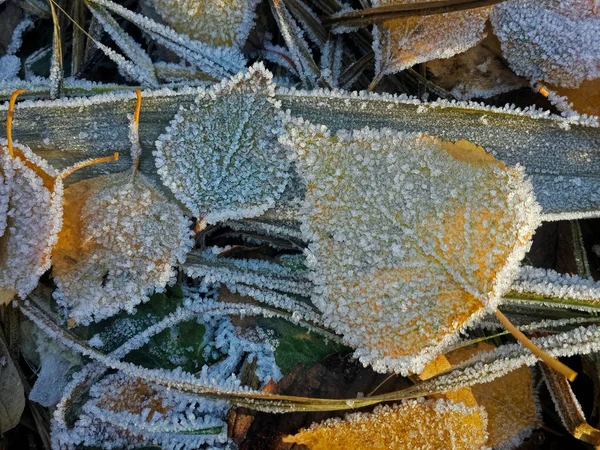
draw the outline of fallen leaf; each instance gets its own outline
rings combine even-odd
[[[298,165],[307,187],[303,218],[303,232],[310,243],[307,261],[312,270],[316,289],[314,301],[331,327],[344,336],[344,341],[356,349],[355,356],[378,371],[393,370],[401,374],[418,373],[450,343],[465,324],[474,322],[487,310],[494,310],[502,294],[507,290],[530,243],[530,238],[539,222],[539,209],[521,169],[508,167],[475,145],[464,141],[449,143],[427,135],[368,130],[329,132],[325,127],[296,122],[287,126],[287,134],[281,139],[298,154]]]
[[[259,0],[222,0],[218,1],[210,0],[150,0],[150,2],[166,23],[172,27],[178,32],[186,34],[193,38],[211,45],[242,46],[254,24],[255,16],[254,11]]]
[[[372,413],[357,413],[348,415],[344,420],[330,419],[322,423],[300,431],[297,435],[284,437],[284,442],[306,445],[311,450],[340,450],[353,449],[357,450],[396,449],[435,449],[446,448],[451,441],[453,449],[479,449],[483,447],[487,438],[485,430],[487,420],[483,408],[477,407],[471,408],[446,400],[408,401],[398,405],[376,407]]]
[[[281,195],[287,183],[289,163],[285,151],[277,141],[281,128],[278,103],[274,99],[274,85],[271,80],[271,74],[260,64],[256,64],[245,73],[224,81],[213,89],[201,93],[193,106],[181,108],[164,134],[158,138],[154,154],[159,174],[163,182],[184,205],[197,217],[201,217],[209,224],[222,220],[257,216],[273,205]]]
[[[172,266],[184,260],[187,252],[193,244],[188,220],[178,207],[170,203],[140,174],[134,177],[128,171],[87,180],[70,185],[65,191],[64,203],[65,209],[63,224],[54,253],[53,276],[57,285],[54,297],[62,305],[68,308],[72,324],[88,324],[114,314],[123,309],[131,313],[139,303],[147,301],[150,294],[162,291],[174,274]]]
[[[510,0],[495,6],[490,18],[495,32],[501,43],[503,53],[512,68],[516,73],[533,81],[541,81],[567,88],[578,88],[584,80],[592,80],[600,77],[600,9],[594,0]]]
[[[401,71],[418,63],[440,58],[448,58],[465,51],[474,46],[485,37],[484,30],[486,21],[491,11],[491,7],[484,7],[427,16],[401,18],[385,21],[380,25],[375,27],[373,44],[376,57],[376,72],[382,75]],[[398,5],[417,2],[415,0],[378,0],[373,2],[373,6],[381,6]]]

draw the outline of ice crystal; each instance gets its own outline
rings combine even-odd
[[[254,25],[255,16],[254,11],[259,0],[150,0],[150,2],[166,22],[178,32],[186,34],[195,39],[213,45],[221,45],[242,47],[251,29]]]
[[[211,90],[200,93],[194,105],[181,108],[164,134],[158,138],[154,154],[157,168],[163,182],[193,214],[211,223],[223,220],[257,216],[269,208],[282,193],[289,177],[288,172],[289,163],[285,151],[277,140],[281,127],[278,105],[274,98],[274,86],[271,81],[271,75],[260,63],[250,68],[247,73],[239,75],[223,82]]]
[[[330,419],[302,430],[298,434],[284,438],[285,442],[305,445],[312,450],[340,450],[345,449],[368,450],[376,448],[392,448],[398,450],[448,448],[449,443],[453,449],[482,449],[487,441],[486,427],[487,417],[484,409],[480,407],[468,407],[460,403],[440,399],[427,401],[419,400],[408,401],[390,406],[378,406],[370,413],[356,413],[348,415],[345,419]]]
[[[0,57],[0,82],[4,82],[16,79],[21,68],[21,63],[20,58],[14,55],[7,54]]]
[[[50,266],[51,251],[57,240],[57,234],[61,226],[63,185],[60,179],[54,180],[55,171],[45,163],[27,147],[15,144],[15,156],[10,156],[7,149],[7,141],[3,139],[0,143],[0,167],[4,181],[2,189],[7,196],[3,200],[6,215],[0,218],[0,224],[4,224],[0,241],[0,304],[8,302],[16,295],[23,298],[35,288],[39,278]]]
[[[223,46],[215,47],[199,41],[191,39],[188,35],[178,33],[173,29],[158,23],[143,15],[135,13],[109,0],[89,0],[93,4],[101,6],[114,13],[129,20],[146,32],[159,43],[173,51],[179,56],[213,77],[220,78],[227,76],[242,70],[245,65],[245,60],[238,48]]]
[[[484,37],[484,27],[490,12],[491,7],[484,7],[436,15],[411,17],[389,20],[374,28],[374,47],[376,58],[376,71],[381,75],[400,71],[419,63],[438,58],[449,58],[474,46]],[[397,5],[416,2],[419,0],[375,0],[372,5],[377,6]]]
[[[61,305],[68,307],[71,318],[77,323],[86,323],[108,317],[123,309],[131,313],[136,305],[146,300],[149,293],[162,291],[173,275],[172,265],[183,261],[192,244],[188,220],[178,208],[170,203],[141,175],[134,177],[129,173],[121,173],[83,181],[72,185],[65,192],[65,213],[64,225],[55,254],[53,273],[57,286],[54,296]]]
[[[364,129],[359,131],[331,133],[325,127],[299,122],[290,123],[282,140],[297,152],[298,163],[307,186],[303,231],[310,244],[307,254],[316,287],[315,302],[333,329],[344,335],[346,342],[357,349],[355,355],[379,371],[391,369],[401,373],[418,372],[452,340],[463,325],[477,319],[485,309],[493,311],[518,270],[518,265],[530,245],[529,239],[539,222],[539,208],[520,168],[509,168],[479,147],[464,141],[453,144],[426,135]]]
[[[270,0],[272,12],[287,46],[295,66],[295,70],[298,75],[306,87],[314,87],[319,76],[319,69],[313,59],[311,50],[305,38],[302,30],[281,0]]]
[[[528,293],[548,297],[589,301],[591,306],[600,303],[600,283],[594,280],[582,278],[576,275],[562,274],[549,270],[526,266],[521,268],[517,277],[510,288],[517,293]],[[565,304],[566,308],[570,305]]]
[[[533,81],[544,81],[564,87],[577,87],[584,81],[600,77],[600,17],[598,8],[593,1],[570,0],[533,0],[517,1],[511,0],[495,6],[491,18],[495,33],[500,40],[503,52],[513,70],[518,74],[526,77]]]
[[[203,277],[206,282],[238,283],[299,294],[306,294],[311,292],[313,286],[307,278],[307,274],[300,271],[294,271],[278,264],[256,259],[244,259],[222,258],[216,256],[209,252],[190,252],[184,266],[184,270],[188,276],[195,278]]]
[[[134,39],[129,34],[125,32],[112,16],[104,8],[90,3],[88,6],[94,17],[131,61],[127,61],[122,57],[111,49],[100,43],[96,43],[99,49],[103,51],[106,55],[118,65],[118,67],[128,75],[146,86],[155,87],[159,86],[155,75],[152,60]]]

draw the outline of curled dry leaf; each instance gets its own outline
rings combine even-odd
[[[501,42],[503,53],[516,73],[533,81],[542,81],[566,88],[576,88],[585,80],[592,80],[600,77],[600,10],[595,0],[510,0],[495,6],[491,18],[495,33]]]
[[[348,415],[345,419],[330,419],[322,423],[300,431],[297,435],[284,438],[284,442],[302,444],[312,450],[339,450],[354,449],[358,450],[409,449],[432,449],[446,448],[451,441],[454,449],[479,449],[483,447],[487,438],[486,430],[487,417],[482,407],[472,407],[446,400],[410,401],[391,406],[379,406],[371,413],[357,413]]]
[[[419,63],[440,58],[448,58],[465,51],[477,44],[484,36],[485,23],[491,11],[491,6],[436,15],[401,18],[386,21],[375,28],[373,45],[376,57],[376,72],[381,75],[398,72]],[[373,6],[384,6],[414,3],[420,0],[375,0]]]
[[[71,185],[65,192],[65,211],[64,222],[55,251],[53,273],[57,286],[54,296],[61,305],[68,307],[72,322],[86,324],[112,315],[122,309],[132,312],[135,306],[147,299],[149,294],[162,291],[173,275],[172,265],[183,261],[192,244],[189,222],[177,206],[170,203],[141,174],[134,177],[129,173],[120,173],[87,180]]]
[[[159,137],[156,143],[155,160],[161,180],[193,214],[211,224],[220,220],[258,216],[273,205],[285,188],[289,177],[287,155],[277,140],[281,130],[278,102],[274,101],[274,85],[271,80],[272,76],[261,64],[256,64],[245,73],[224,81],[212,90],[201,92],[193,106],[181,108],[164,134]]]
[[[354,355],[380,371],[393,370],[400,373],[418,372],[456,338],[460,329],[495,308],[502,294],[507,290],[530,243],[530,238],[539,222],[539,208],[521,169],[508,167],[481,148],[465,141],[449,143],[428,135],[368,130],[330,132],[325,128],[298,121],[288,125],[282,140],[297,152],[299,168],[307,187],[302,230],[309,241],[308,261],[316,287],[315,302],[331,327],[344,336],[344,341],[357,349]]]
[[[165,22],[178,32],[186,34],[193,38],[211,45],[219,46],[221,45],[242,47],[254,23],[255,17],[254,10],[259,1],[254,0],[149,0]]]
[[[536,406],[536,400],[534,396],[531,373],[528,367],[521,367],[488,383],[476,384],[443,394],[448,399],[457,402],[461,402],[470,407],[479,406],[484,407],[488,417],[487,431],[489,436],[486,445],[492,448],[506,450],[515,448],[523,442],[539,424]],[[439,373],[446,371],[479,353],[484,353],[495,349],[493,345],[482,342],[471,348],[461,348],[440,356],[426,366],[424,372],[420,374],[420,379],[427,379]]]

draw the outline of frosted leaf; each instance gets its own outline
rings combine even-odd
[[[6,224],[0,237],[0,304],[7,303],[16,295],[24,299],[36,286],[39,278],[50,266],[51,251],[57,240],[57,235],[61,226],[63,181],[51,177],[57,174],[26,146],[14,145],[15,156],[11,157],[7,151],[7,140],[1,140],[0,168],[4,179],[3,191],[6,195],[4,203],[8,208],[4,217],[0,222]]]
[[[255,16],[254,10],[260,0],[150,0],[150,2],[168,25],[174,28],[177,32],[187,34],[192,38],[213,45],[221,45],[242,47],[251,29],[254,25]]]
[[[600,304],[600,282],[580,277],[576,275],[565,274],[561,274],[552,270],[524,266],[520,270],[517,277],[511,285],[511,290],[518,293],[528,294],[532,294],[549,298],[582,300],[588,302],[592,306]],[[568,302],[564,306],[569,307]]]
[[[511,0],[495,6],[491,18],[495,33],[501,41],[503,53],[513,70],[518,74],[526,77],[533,81],[544,81],[561,86],[573,88],[577,87],[585,80],[590,80],[600,77],[600,12],[594,0],[531,0],[517,1]]]
[[[126,61],[111,49],[101,44],[97,45],[103,52],[131,77],[143,84],[150,87],[158,87],[158,82],[155,75],[153,64],[151,59],[136,41],[126,32],[121,27],[113,17],[102,7],[92,4],[87,5],[96,20],[100,23],[105,30],[119,47],[132,62]],[[135,69],[130,68],[127,64],[132,64]]]
[[[288,126],[288,133],[280,139],[297,151],[299,167],[307,186],[303,231],[310,242],[307,257],[316,287],[314,300],[333,329],[343,335],[347,343],[357,349],[355,355],[379,371],[392,369],[403,374],[420,371],[425,363],[439,354],[457,335],[462,326],[476,320],[487,310],[493,311],[518,270],[518,265],[530,245],[530,238],[539,222],[539,208],[521,169],[507,167],[481,148],[462,140],[454,144],[426,135],[364,129],[359,131],[331,133],[324,127],[297,122]]]
[[[183,268],[186,274],[193,278],[202,278],[209,283],[219,282],[228,283],[238,283],[299,294],[306,294],[311,292],[313,287],[306,274],[300,271],[295,271],[280,265],[262,260],[254,259],[238,259],[218,257],[208,252],[194,252],[189,253]]]
[[[351,449],[362,450],[381,449],[410,450],[447,448],[450,442],[453,449],[480,449],[484,447],[487,437],[486,429],[487,421],[485,410],[479,406],[470,408],[462,404],[440,399],[424,401],[408,401],[390,406],[378,406],[370,413],[356,413],[348,415],[345,419],[329,419],[322,423],[300,431],[297,435],[284,438],[284,442],[306,445],[310,450],[340,450]]]
[[[81,364],[81,359],[78,355],[67,350],[43,333],[38,331],[40,329],[35,326],[35,337],[37,344],[37,352],[39,356],[41,365],[34,385],[29,394],[29,399],[47,407],[55,406],[61,400],[61,393],[67,384],[70,377],[70,372],[73,367]]]
[[[600,431],[587,423],[583,410],[571,387],[570,383],[565,379],[544,366],[540,365],[542,375],[562,423],[566,430],[576,438],[593,445],[595,447],[600,445]]]
[[[295,70],[298,75],[306,87],[314,87],[320,75],[318,67],[314,61],[311,50],[304,36],[304,32],[300,27],[281,0],[270,0],[271,10],[287,46],[295,66]]]
[[[200,93],[194,105],[181,108],[164,134],[158,138],[154,155],[157,168],[163,182],[194,215],[212,223],[222,220],[257,216],[273,205],[283,191],[289,178],[288,171],[289,164],[286,153],[277,140],[281,130],[281,122],[270,73],[260,64],[256,64],[246,72],[223,82],[214,89]]]
[[[74,322],[86,324],[112,315],[122,309],[132,312],[136,305],[147,300],[149,294],[162,291],[173,275],[172,265],[183,261],[192,244],[188,220],[178,208],[170,203],[141,175],[134,177],[129,173],[120,173],[92,179],[73,184],[65,192],[65,217],[55,254],[53,273],[57,286],[54,295],[59,304],[69,307],[70,317]]]
[[[0,57],[0,82],[4,82],[16,79],[21,68],[21,63],[20,58],[14,55],[7,54]]]
[[[438,58],[448,58],[465,51],[474,46],[485,36],[484,31],[485,23],[492,7],[484,7],[429,16],[421,16],[395,19],[386,21],[374,28],[374,41],[373,45],[376,57],[376,73],[381,75],[398,72],[419,63]],[[385,6],[415,3],[420,0],[374,0],[372,6]]]
[[[208,74],[219,79],[241,70],[245,65],[245,59],[237,47],[219,46],[212,46],[200,41],[192,39],[187,35],[178,33],[170,27],[160,24],[145,16],[134,12],[109,0],[89,0],[90,2],[103,7],[112,12],[130,21],[147,33],[158,43],[166,47],[191,64]]]
[[[464,390],[469,392],[471,397],[470,402],[466,396],[459,397],[466,405],[471,407],[477,405],[485,407],[488,417],[488,425],[487,429],[489,436],[486,444],[494,449],[505,450],[514,449],[526,439],[539,424],[537,405],[537,400],[534,395],[531,371],[526,367],[521,367],[509,373],[488,383],[479,384],[456,391],[451,391],[445,394],[451,399],[457,401],[453,396]],[[494,346],[487,343],[479,343],[475,348],[462,348],[451,352],[445,356],[439,357],[447,360],[448,366],[437,367],[441,372],[451,368],[450,364],[456,365],[478,353],[493,350]]]

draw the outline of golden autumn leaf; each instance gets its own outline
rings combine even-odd
[[[138,100],[130,128],[133,162],[132,172],[123,172],[85,180],[69,186],[64,195],[65,214],[55,250],[52,274],[57,286],[53,296],[61,306],[68,308],[70,315],[70,324],[87,324],[110,316],[123,309],[131,313],[139,303],[147,301],[152,293],[162,291],[174,275],[173,265],[183,261],[192,244],[190,223],[179,207],[168,201],[137,169],[141,152],[138,133],[141,93],[137,90]]]
[[[151,0],[150,2],[165,21],[168,24],[178,32],[186,34],[193,38],[211,45],[242,46],[250,30],[253,26],[255,17],[254,10],[258,2],[257,0]]]
[[[444,393],[443,397],[456,402],[461,402],[470,407],[481,406],[485,408],[488,418],[487,431],[489,435],[487,445],[493,448],[512,449],[519,445],[539,424],[536,407],[536,401],[534,397],[531,373],[528,367],[524,366],[490,382],[475,385]],[[474,347],[466,348],[460,348],[440,356],[427,365],[420,378],[426,379],[447,370],[469,359],[477,353],[490,351],[494,349],[493,345],[481,342]]]
[[[529,240],[539,222],[539,209],[521,169],[508,167],[475,145],[467,142],[447,143],[431,136],[372,130],[330,132],[325,128],[302,123],[289,124],[283,140],[298,154],[298,166],[307,186],[302,229],[309,242],[308,259],[317,288],[314,300],[328,322],[356,350],[355,357],[381,371],[392,370],[403,374],[418,372],[456,338],[459,330],[482,315],[485,310],[493,311],[503,292],[507,290],[520,261],[530,245]]]
[[[285,437],[283,442],[301,444],[312,450],[381,450],[385,449],[404,450],[436,449],[447,448],[449,441],[455,450],[478,449],[483,447],[487,438],[486,429],[487,417],[482,407],[468,407],[463,404],[441,399],[408,401],[390,406],[379,406],[371,413],[357,413],[348,415],[345,419],[330,419],[322,423],[300,431],[297,435]]]
[[[12,143],[12,117],[16,97],[24,91],[18,90],[11,96],[7,126],[7,139],[0,142],[0,305],[10,302],[16,295],[23,299],[36,287],[39,277],[50,267],[52,250],[57,240],[57,236],[62,224],[62,214],[63,178],[78,168],[98,162],[106,161],[111,159],[88,160],[59,172],[26,146]]]
[[[376,72],[381,75],[398,72],[419,63],[440,58],[449,58],[474,46],[484,38],[485,23],[491,11],[491,7],[483,7],[461,11],[457,11],[441,14],[426,16],[418,16],[388,20],[375,27],[374,40],[374,48],[376,56]],[[399,5],[417,2],[419,0],[378,0],[373,2],[373,6],[382,6]]]

